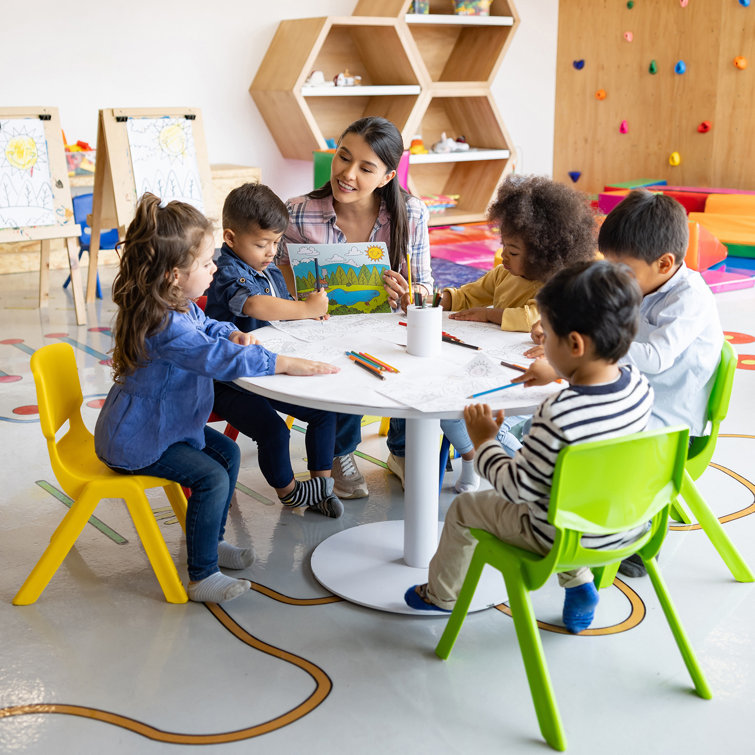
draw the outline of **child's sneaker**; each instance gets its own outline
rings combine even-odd
[[[405,457],[401,457],[397,456],[392,453],[389,453],[386,464],[388,469],[396,476],[398,477],[403,489],[405,482]]]

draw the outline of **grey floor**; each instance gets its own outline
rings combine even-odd
[[[259,560],[247,571],[255,590],[221,608],[199,604],[167,605],[121,501],[102,501],[95,514],[110,529],[89,525],[36,604],[17,608],[10,603],[65,511],[40,432],[28,356],[47,342],[67,339],[75,348],[85,396],[84,419],[91,428],[111,380],[102,361],[110,347],[111,304],[89,305],[89,326],[76,326],[69,294],[62,291],[63,273],[52,273],[50,308],[35,308],[35,274],[0,275],[0,453],[3,491],[0,497],[0,753],[178,753],[179,747],[213,753],[535,753],[548,751],[539,733],[512,624],[502,605],[468,617],[451,658],[443,663],[432,652],[445,623],[443,618],[392,615],[352,605],[328,595],[312,576],[309,560],[313,548],[331,533],[362,523],[402,518],[401,484],[384,467],[387,451],[376,421],[364,426],[360,464],[370,484],[370,498],[346,503],[346,515],[336,522],[307,511],[282,511],[259,473],[254,444],[241,437],[242,465],[237,506],[232,509],[228,540],[254,544]],[[711,702],[696,697],[647,578],[627,581],[603,591],[592,634],[572,637],[560,632],[561,593],[554,581],[534,596],[543,642],[572,753],[755,753],[749,719],[755,699],[755,602],[752,584],[736,583],[702,531],[673,529],[663,547],[661,568],[714,693]],[[755,289],[717,295],[722,321],[743,358],[736,377],[733,401],[714,460],[699,486],[745,559],[755,568],[754,496],[755,404],[755,324]],[[185,544],[164,499],[151,499],[172,555],[185,578]],[[296,472],[305,474],[303,435],[294,429],[291,450]],[[452,500],[451,475],[441,496],[441,514]],[[103,287],[108,295],[113,269],[102,269]]]

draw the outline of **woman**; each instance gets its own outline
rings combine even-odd
[[[275,262],[283,273],[290,291],[295,292],[294,279],[287,251],[287,243],[332,244],[337,243],[386,242],[391,268],[383,275],[383,282],[392,308],[406,307],[409,302],[406,262],[406,251],[411,253],[411,274],[413,289],[427,296],[432,292],[427,209],[421,201],[401,188],[397,176],[397,168],[404,150],[401,134],[393,123],[381,117],[366,117],[352,123],[341,136],[333,160],[329,182],[306,195],[287,200],[291,224],[281,240]],[[356,465],[353,454],[361,439],[361,416],[343,414],[338,416],[333,471],[336,495],[341,498],[359,498],[368,495],[366,483]],[[397,441],[403,446],[403,430],[392,421],[387,444]]]

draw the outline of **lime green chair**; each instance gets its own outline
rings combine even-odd
[[[187,501],[178,483],[154,476],[121,474],[104,465],[95,454],[93,437],[83,422],[80,410],[83,398],[73,350],[68,343],[57,343],[44,346],[32,354],[31,367],[36,386],[41,428],[46,439],[52,469],[61,487],[73,502],[52,536],[48,546],[13,600],[14,605],[28,605],[36,601],[62,563],[102,498],[123,498],[167,601],[171,603],[186,603],[188,598],[160,531],[144,490],[159,487],[164,488],[177,519],[185,530]],[[58,438],[58,432],[67,424],[66,432]]]
[[[699,696],[709,700],[712,695],[675,611],[655,559],[667,530],[668,513],[681,488],[687,451],[688,429],[676,427],[602,441],[572,445],[562,449],[557,460],[550,500],[549,520],[557,530],[553,549],[543,556],[504,543],[489,533],[478,529],[470,530],[478,542],[457,602],[435,652],[442,659],[448,658],[469,607],[484,565],[489,564],[503,573],[517,636],[541,732],[548,743],[556,750],[565,750],[566,741],[547,668],[529,593],[541,587],[551,575],[580,566],[595,568],[616,563],[635,552],[642,557],[662,608]],[[580,544],[582,533],[607,534],[634,528],[648,521],[652,523],[647,532],[632,545],[612,550],[586,549]]]

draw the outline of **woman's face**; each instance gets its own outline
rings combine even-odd
[[[349,133],[342,138],[332,161],[330,182],[335,202],[353,204],[372,202],[372,196],[375,190],[387,184],[395,175],[395,170],[389,171],[387,167],[376,154],[361,135]]]

